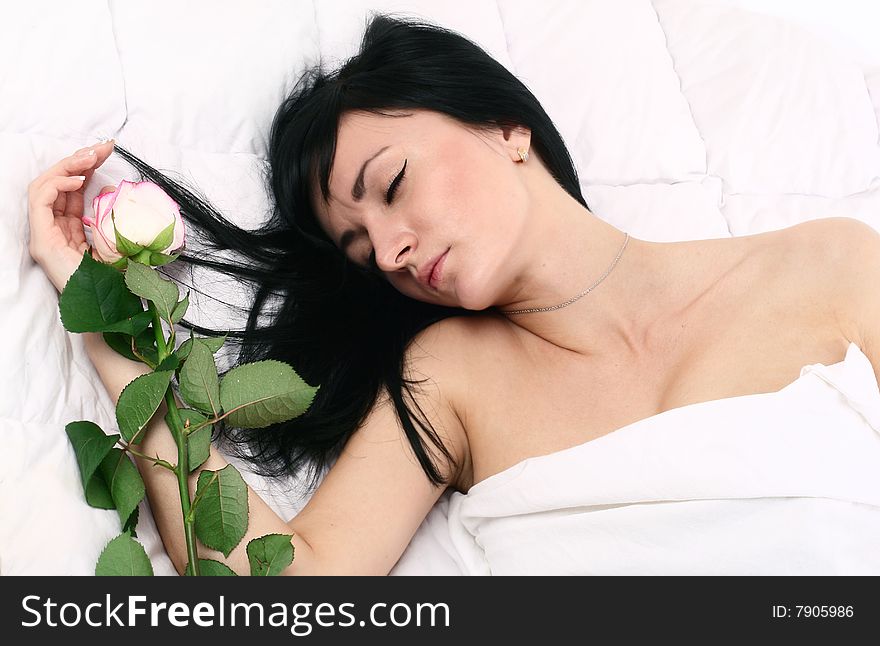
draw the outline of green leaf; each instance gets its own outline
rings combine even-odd
[[[156,252],[160,252],[172,244],[176,221],[172,220],[170,224],[158,234],[150,244],[146,246],[146,249]]]
[[[107,326],[104,331],[106,333],[120,333],[135,336],[142,332],[149,326],[152,319],[150,312],[146,311],[142,311],[132,317],[123,320]]]
[[[248,517],[248,507],[247,486],[237,470],[230,464],[218,471],[201,471],[198,480],[194,512],[196,536],[209,548],[219,550],[225,557],[237,546],[246,533]]]
[[[271,534],[250,540],[246,549],[250,566],[251,576],[277,576],[292,563],[294,556],[294,548],[292,544],[292,536],[284,534]]]
[[[144,483],[136,467],[124,452],[120,449],[114,447],[101,463],[100,468],[104,482],[108,485],[122,524],[127,525],[132,514],[145,495],[145,488]]]
[[[125,357],[135,361],[141,361],[138,357],[132,353],[131,344],[132,336],[125,334],[114,332],[105,332],[103,335],[105,342],[118,353]],[[135,346],[138,352],[154,365],[158,362],[158,356],[155,346],[155,336],[150,328],[139,333],[135,338]]]
[[[103,337],[108,346],[114,350],[119,354],[133,361],[140,361],[132,352],[131,347],[131,342],[132,336],[127,334],[112,332],[104,332]]]
[[[226,565],[218,561],[211,559],[199,559],[200,576],[237,576],[237,574]]]
[[[133,537],[137,537],[136,530],[137,523],[139,518],[139,507],[135,505],[134,509],[127,520],[123,524],[122,531],[130,533]]]
[[[172,352],[156,367],[156,371],[171,370],[176,370],[180,365],[180,359],[176,354]]]
[[[65,430],[73,448],[79,468],[84,491],[88,488],[88,484],[103,459],[108,455],[118,439],[120,435],[106,435],[98,425],[89,421],[76,421],[66,424]]]
[[[186,296],[175,306],[171,315],[171,319],[172,323],[177,323],[182,320],[188,308],[189,304],[189,291]]]
[[[123,533],[110,541],[101,553],[96,566],[95,572],[96,576],[153,576],[153,569],[151,563],[142,545],[136,541],[127,533]]]
[[[207,460],[210,455],[212,426],[208,425],[199,429],[188,436],[188,457],[189,471],[191,472],[200,466]]]
[[[192,347],[192,342],[193,338],[192,336],[183,342],[175,351],[181,361],[185,361],[187,359]]]
[[[206,344],[213,355],[220,350],[225,342],[227,337],[225,334],[223,337],[196,337],[196,339]],[[193,337],[191,335],[190,339],[185,340],[176,351],[181,360],[185,360],[188,356],[192,346]]]
[[[193,432],[188,430],[208,420],[207,417],[198,411],[190,409],[181,409],[180,415],[184,425],[185,432],[187,432],[188,452],[188,462],[190,472],[202,465],[210,455],[211,441],[211,434],[213,425],[209,424]],[[187,427],[187,421],[189,421],[189,427]]]
[[[65,286],[59,300],[61,319],[65,329],[71,332],[102,332],[112,329],[114,325],[132,318],[144,311],[140,299],[127,289],[122,273],[110,266],[97,262],[86,251],[79,266]]]
[[[108,484],[104,481],[103,476],[99,470],[90,479],[85,491],[85,497],[88,504],[94,508],[107,509],[115,509],[115,505]]]
[[[260,428],[295,418],[305,412],[311,404],[319,387],[314,387],[307,385],[288,364],[273,360],[266,360],[238,366],[227,372],[220,386],[220,400],[223,410],[227,413],[238,407],[242,407],[228,416],[228,425],[241,428]]]
[[[222,347],[226,341],[227,335],[222,336],[224,337],[203,337],[198,339],[205,344],[213,354],[219,351]]]
[[[149,421],[161,403],[174,371],[162,371],[149,373],[138,377],[126,386],[120,394],[116,408],[116,416],[120,431],[123,437],[129,442],[137,435]]]
[[[135,255],[130,257],[130,260],[134,261],[139,264],[146,265],[150,265],[151,251],[143,249]]]
[[[179,386],[180,394],[189,405],[205,413],[210,413],[214,416],[218,415],[220,407],[219,386],[219,380],[216,367],[212,353],[207,344],[196,338],[192,340],[191,348],[189,354],[179,374]]]
[[[115,224],[115,214],[111,209],[111,216],[114,227],[117,251],[122,255],[128,257],[135,256],[141,252],[144,248],[143,246],[128,239],[120,233]]]
[[[125,282],[129,289],[135,294],[154,303],[160,317],[164,320],[169,320],[176,306],[179,295],[179,291],[176,284],[162,277],[161,273],[151,268],[138,262],[131,263],[125,273]]]
[[[169,255],[158,252],[151,252],[150,257],[149,264],[153,266],[161,266],[169,263],[175,260],[179,257],[179,253]]]

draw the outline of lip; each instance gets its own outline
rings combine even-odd
[[[427,263],[423,269],[419,272],[419,280],[426,286],[430,288],[435,289],[442,279],[443,262],[449,251],[448,247],[443,253]]]

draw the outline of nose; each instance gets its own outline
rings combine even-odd
[[[383,271],[390,272],[397,271],[405,267],[417,244],[415,237],[411,232],[399,231],[389,233],[383,240],[381,231],[374,243],[377,265]]]

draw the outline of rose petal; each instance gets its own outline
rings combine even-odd
[[[93,255],[102,262],[107,263],[111,263],[123,257],[115,250],[115,245],[111,248],[108,244],[103,234],[94,227],[92,227],[93,249]]]
[[[121,187],[115,210],[116,227],[119,232],[134,243],[145,246],[151,244],[160,232],[179,220],[179,207],[159,186],[151,182],[141,182],[127,187]]]

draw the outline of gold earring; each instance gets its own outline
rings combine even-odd
[[[527,162],[529,158],[529,154],[527,150],[525,148],[521,147],[517,149],[517,153],[519,156],[522,163],[523,163]]]

